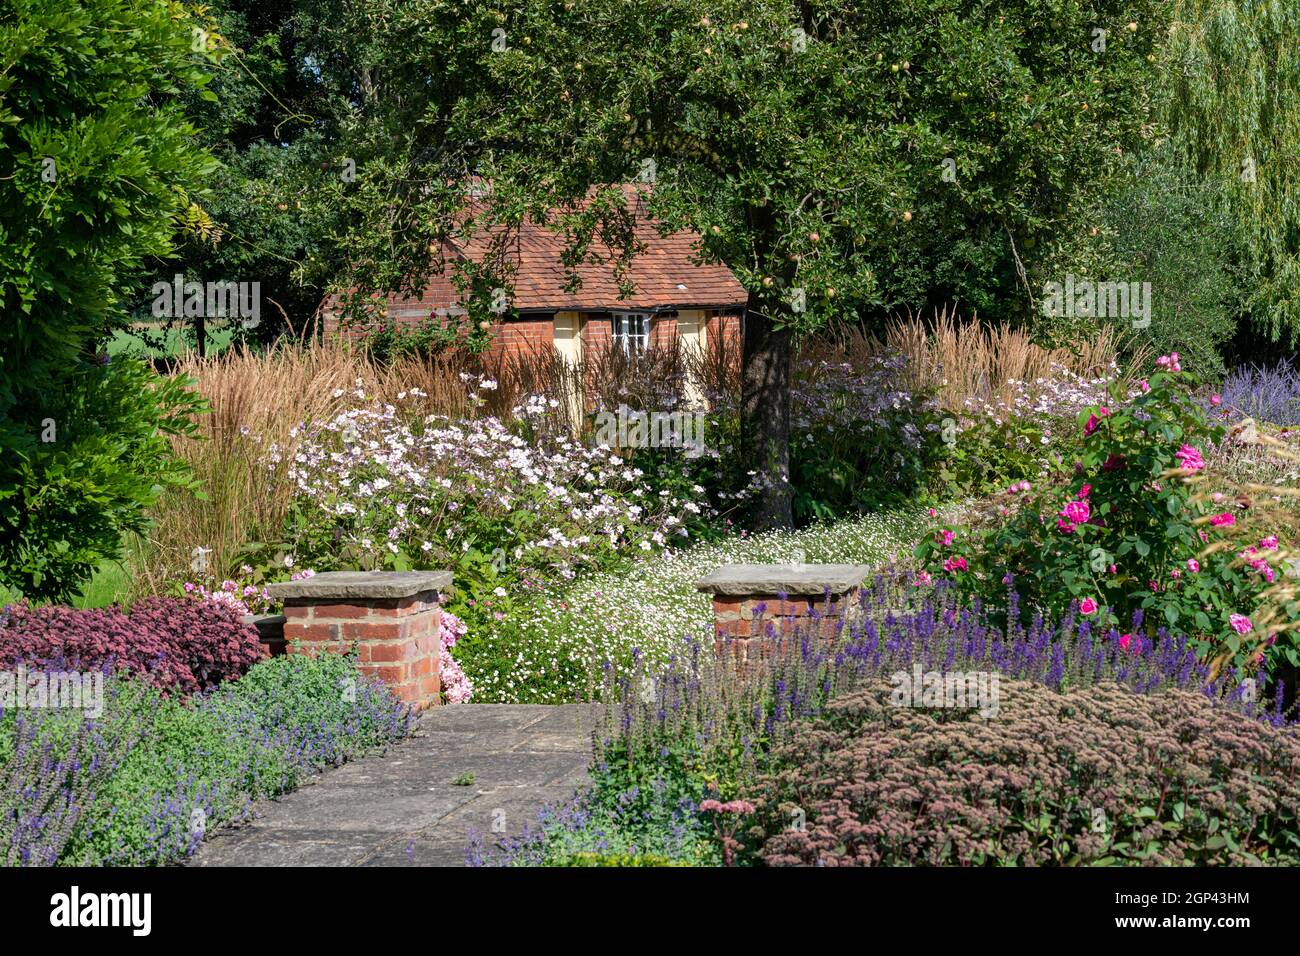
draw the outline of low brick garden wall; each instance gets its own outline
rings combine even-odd
[[[871,568],[865,565],[833,564],[816,565],[740,564],[721,567],[697,582],[697,589],[712,594],[715,619],[715,648],[720,655],[734,655],[740,663],[765,656],[783,639],[800,635],[815,635],[830,642],[838,637],[858,611],[858,593]]]
[[[383,680],[398,698],[421,709],[438,704],[441,692],[439,666],[441,617],[440,594],[451,585],[452,575],[448,571],[428,572],[325,572],[302,580],[269,584],[268,591],[284,604],[284,614],[246,619],[258,629],[264,655],[345,653],[356,647],[360,674]]]

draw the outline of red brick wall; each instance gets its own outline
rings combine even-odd
[[[358,599],[321,600],[297,599],[286,600],[283,642],[289,652],[313,656],[325,652],[344,653],[355,645],[358,650],[357,667],[362,676],[376,677],[385,682],[399,699],[422,709],[440,703],[440,606],[437,592],[430,591],[406,598],[366,600]]]
[[[649,339],[651,348],[669,347],[677,335],[677,317],[673,315],[665,315],[652,318],[651,322]]]
[[[712,311],[706,319],[706,338],[709,343],[720,343],[725,340],[730,348],[734,350],[735,354],[739,354],[741,346],[742,320],[739,314],[720,314]]]
[[[485,354],[492,361],[519,356],[525,356],[554,345],[554,315],[528,315],[517,319],[509,319],[494,329],[492,342]]]
[[[608,313],[587,313],[582,315],[581,340],[584,353],[592,352],[599,349],[608,348],[612,342],[612,320]]]

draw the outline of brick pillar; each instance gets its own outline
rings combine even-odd
[[[725,565],[697,582],[697,588],[713,595],[715,648],[719,654],[733,654],[741,661],[767,656],[785,639],[810,635],[832,642],[843,632],[857,612],[860,586],[872,569],[865,565],[772,565]]]
[[[284,641],[290,653],[346,652],[356,646],[359,673],[383,680],[398,698],[421,709],[440,703],[440,592],[451,584],[451,572],[432,572],[325,572],[303,580],[267,585],[273,597],[284,601]]]

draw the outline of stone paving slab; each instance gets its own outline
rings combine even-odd
[[[560,706],[469,704],[434,708],[422,716],[412,738],[390,748],[386,754],[366,758],[312,778],[297,792],[255,805],[253,822],[213,832],[188,864],[196,866],[396,866],[463,865],[470,828],[491,835],[495,823],[512,836],[533,823],[543,804],[565,802],[587,782],[592,707],[586,704]],[[475,776],[472,785],[455,785],[455,779],[469,772]]]

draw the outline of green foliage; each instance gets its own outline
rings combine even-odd
[[[457,344],[461,337],[454,325],[449,325],[431,317],[413,325],[403,323],[380,325],[367,333],[361,343],[372,357],[381,362],[389,362],[404,358],[430,358]]]
[[[558,857],[548,865],[574,867],[668,867],[684,865],[665,856],[644,853],[640,854],[618,853],[577,852],[567,857]]]
[[[1037,418],[1025,415],[1011,414],[999,419],[989,416],[978,416],[966,427],[958,430],[954,418],[951,425],[941,424],[940,437],[945,427],[950,428],[951,442],[940,447],[944,450],[934,474],[933,489],[945,499],[1001,492],[1010,484],[1031,476],[1036,480],[1061,476],[1065,470],[1060,450],[1048,447],[1063,428],[1073,424],[1069,419]]]
[[[927,487],[932,467],[943,449],[937,402],[930,395],[909,393],[875,371],[859,378],[846,368],[833,369],[828,381],[796,387],[794,419],[789,450],[794,515],[799,524],[831,520],[853,514],[874,512],[910,502]]]
[[[185,122],[176,99],[183,91],[201,97],[207,94],[206,55],[192,51],[194,20],[180,3],[120,3],[113,0],[8,0],[0,29],[0,165],[9,172],[0,181],[0,386],[0,580],[37,598],[69,595],[103,557],[117,555],[122,532],[142,527],[141,511],[163,487],[185,483],[180,470],[167,460],[158,432],[176,431],[192,405],[171,385],[151,382],[129,365],[99,368],[94,357],[112,325],[119,320],[147,262],[169,254],[178,228],[203,222],[192,192],[214,164],[193,142],[194,129]]]
[[[1222,377],[1224,369],[1219,347],[1235,333],[1237,299],[1245,278],[1233,274],[1235,223],[1219,182],[1202,179],[1178,164],[1167,145],[1137,158],[1102,204],[1103,231],[1112,248],[1116,266],[1110,276],[1133,282],[1150,282],[1152,291],[1151,326],[1142,336],[1160,354],[1181,352],[1185,366],[1204,378]]]
[[[147,529],[146,509],[167,489],[190,490],[197,487],[186,465],[174,456],[167,436],[194,433],[193,415],[205,407],[184,379],[159,376],[134,359],[119,359],[109,364],[77,365],[63,380],[63,389],[45,396],[40,411],[47,417],[38,432],[9,431],[8,457],[0,463],[0,582],[36,599],[68,600],[103,562],[119,555],[123,534]]]
[[[1196,172],[1222,187],[1232,202],[1230,220],[1243,253],[1245,305],[1259,328],[1276,340],[1282,337],[1294,343],[1300,335],[1300,204],[1297,200],[1293,160],[1300,146],[1300,112],[1293,108],[1300,91],[1300,6],[1284,0],[1178,0],[1166,55],[1169,83],[1163,108],[1174,146]]]
[[[1164,32],[1164,5],[1144,1],[1049,9],[1036,0],[988,5],[968,0],[917,0],[884,6],[817,5],[800,13],[783,2],[642,2],[525,3],[508,12],[487,3],[429,3],[381,3],[385,13],[319,36],[318,60],[349,65],[325,82],[367,90],[361,108],[376,124],[356,126],[356,154],[377,153],[346,198],[360,286],[393,285],[412,268],[428,273],[428,247],[449,234],[523,220],[605,184],[654,179],[650,209],[669,226],[702,231],[704,258],[727,263],[777,323],[816,329],[832,316],[953,295],[981,308],[1016,302],[1019,294],[1011,239],[1027,245],[1066,221],[1071,203],[1095,191],[1118,159],[1115,148],[1136,149],[1149,116],[1154,70],[1147,58]],[[577,257],[605,242],[618,260],[628,234],[627,195],[608,189],[562,221]],[[482,216],[463,221],[465,169],[493,181]],[[448,61],[457,65],[445,83],[429,85],[419,78]],[[1100,24],[1111,34],[1104,55],[1090,49],[1091,30]],[[381,138],[396,127],[404,134],[397,146]]]

